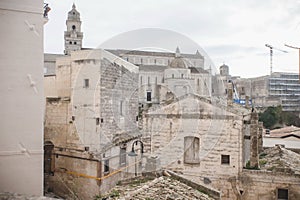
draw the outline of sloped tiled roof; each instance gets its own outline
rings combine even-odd
[[[144,181],[139,182],[138,179],[128,183],[117,186],[113,189],[115,194],[116,193],[120,195],[111,199],[131,199],[138,200],[153,199],[157,200],[174,199],[179,199],[192,200],[196,199],[203,200],[212,200],[214,199],[196,189],[193,188],[179,181],[169,177],[161,176],[163,177],[156,178],[152,180]]]
[[[294,152],[278,145],[274,147],[266,149],[262,155],[261,153],[260,159],[260,163],[265,163],[261,165],[261,169],[264,169],[270,171],[287,172],[291,173],[298,174],[300,175],[300,154]]]
[[[300,128],[295,126],[287,126],[289,127],[284,127],[279,129],[271,130],[270,133],[269,137],[280,138],[284,138],[292,136],[299,138],[298,137],[300,138]]]

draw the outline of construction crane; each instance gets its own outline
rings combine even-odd
[[[285,44],[285,46],[290,48],[297,49],[298,49],[299,53],[299,83],[300,81],[300,47],[296,47]]]
[[[270,75],[272,75],[273,61],[273,49],[276,50],[286,53],[289,53],[287,51],[276,48],[268,44],[266,44],[264,45],[270,49]]]

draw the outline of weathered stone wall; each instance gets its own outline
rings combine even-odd
[[[55,75],[51,75],[49,76],[44,76],[44,93],[45,97],[56,97],[58,96],[56,86],[56,77]]]
[[[81,199],[91,199],[100,192],[104,192],[116,185],[116,183],[124,178],[132,177],[135,173],[135,168],[140,174],[140,167],[134,167],[135,158],[129,158],[127,154],[131,149],[133,139],[136,139],[139,134],[137,126],[138,106],[137,78],[138,74],[134,72],[134,68],[129,64],[120,65],[114,62],[114,58],[107,55],[101,50],[94,51],[81,51],[73,52],[71,56],[58,58],[57,62],[56,81],[57,91],[58,97],[47,98],[46,102],[45,123],[45,135],[44,140],[54,143],[53,159],[51,166],[54,166],[54,176],[47,175],[45,181],[46,186],[58,194],[67,194],[73,198],[78,197]],[[120,146],[127,147],[124,153],[126,158],[126,163],[120,163]],[[100,181],[95,179],[102,177]]]
[[[74,153],[67,153],[64,151],[59,152],[58,149],[55,153],[55,163],[56,169],[53,176],[46,176],[45,189],[54,193],[62,197],[67,197],[70,199],[93,199],[99,192],[99,187],[96,179],[83,177],[76,175],[78,174],[86,175],[94,177],[100,176],[101,172],[97,174],[97,171],[102,168],[97,167],[100,163],[96,160],[89,160],[88,158],[84,158],[83,153],[77,153],[77,156],[81,154],[81,156],[76,158]],[[66,172],[72,172],[76,174],[69,174]]]
[[[238,187],[241,188],[236,190],[243,190],[243,194],[240,199],[247,200],[258,199],[262,200],[277,199],[277,188],[284,189],[288,189],[289,200],[295,200],[300,199],[300,176],[298,175],[289,174],[276,172],[271,172],[252,170],[243,170],[238,182],[239,182]]]
[[[243,167],[242,146],[243,118],[241,114],[237,114],[230,112],[231,108],[226,108],[216,104],[190,96],[179,101],[155,110],[150,109],[145,115],[143,120],[144,136],[145,144],[150,143],[149,153],[152,157],[157,156],[159,160],[160,167],[170,169],[181,173],[188,179],[201,184],[206,184],[210,187],[215,188],[221,192],[223,198],[232,199],[234,194],[232,190],[228,190],[231,186],[228,180],[231,176],[236,176],[241,172]],[[199,152],[194,153],[199,154],[200,161],[193,164],[185,163],[184,156],[184,137],[192,137],[199,138],[200,142]],[[229,156],[229,163],[222,163],[222,155]],[[242,107],[240,111],[244,110]]]
[[[138,75],[129,72],[123,67],[116,64],[110,62],[105,59],[101,61],[101,74],[100,85],[105,87],[100,87],[100,99],[101,97],[100,109],[101,111],[100,118],[103,119],[103,124],[101,124],[101,134],[105,136],[112,141],[116,137],[121,134],[128,133],[126,134],[138,135],[137,123],[136,119],[138,115],[138,94],[137,81]]]
[[[71,114],[70,107],[70,99],[52,98],[47,98],[46,103],[44,127],[44,141],[51,141],[55,146],[70,147],[79,147],[84,148],[80,142],[74,126]]]

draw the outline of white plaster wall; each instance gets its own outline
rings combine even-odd
[[[273,147],[278,144],[285,145],[285,148],[289,148],[300,149],[300,140],[294,137],[288,138],[277,138],[263,137],[263,147]]]
[[[0,129],[1,134],[0,145],[0,192],[12,192],[33,195],[43,195],[43,117],[44,103],[43,68],[43,1],[39,0],[26,0],[22,1],[12,0],[0,0],[0,26],[2,27],[0,33],[0,42],[3,48],[0,49],[0,77],[1,81],[0,90],[1,94],[0,107],[1,112]]]

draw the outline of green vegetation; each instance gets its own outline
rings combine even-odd
[[[147,182],[153,180],[153,178],[151,177],[145,177],[143,178],[131,181],[129,185],[131,187],[135,187]]]
[[[109,195],[110,197],[114,198],[115,197],[119,197],[120,196],[120,192],[116,190],[112,190]]]
[[[293,112],[286,112],[282,111],[282,107],[280,106],[276,106],[278,107],[269,107],[264,111],[265,112],[259,113],[259,121],[262,121],[264,125],[264,127],[270,129],[274,129],[282,127],[286,125],[288,126],[292,125],[300,127],[300,120],[297,114]]]
[[[94,200],[102,200],[103,197],[100,195],[95,195],[94,198]]]
[[[259,156],[259,160],[260,159],[264,158],[267,154],[263,152],[263,154],[262,152]]]
[[[264,166],[267,162],[266,160],[259,160],[259,164],[260,166]]]
[[[120,192],[118,190],[114,190],[114,188],[109,194],[105,195],[96,195],[94,196],[94,200],[105,200],[109,198],[109,197],[111,198],[120,197]]]

